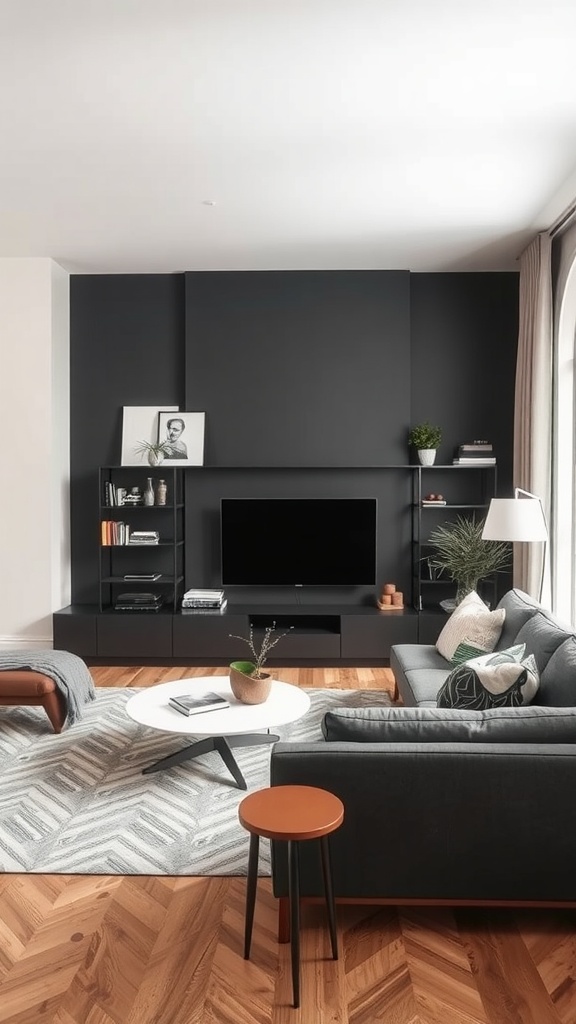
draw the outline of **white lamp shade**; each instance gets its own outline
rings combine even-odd
[[[539,498],[492,498],[482,533],[482,539],[489,540],[518,542],[525,541],[546,541],[548,536],[546,524],[541,502]]]

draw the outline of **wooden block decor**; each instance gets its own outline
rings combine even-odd
[[[397,611],[404,609],[403,596],[403,592],[397,590],[395,584],[391,583],[387,583],[383,585],[380,598],[376,600],[377,607],[382,611]]]

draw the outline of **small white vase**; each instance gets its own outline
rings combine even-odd
[[[151,466],[156,467],[162,464],[164,460],[164,455],[161,451],[157,453],[149,449],[148,456],[148,461]]]
[[[418,449],[418,456],[420,464],[424,466],[432,466],[434,463],[436,455],[436,449]]]

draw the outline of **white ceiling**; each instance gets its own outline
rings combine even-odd
[[[0,0],[0,256],[50,256],[74,272],[169,272],[187,270],[364,268],[424,271],[515,269],[517,256],[539,227],[547,227],[576,194],[576,0]]]

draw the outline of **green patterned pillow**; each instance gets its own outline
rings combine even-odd
[[[477,657],[488,653],[486,650],[476,646],[465,640],[464,642],[459,643],[451,659],[451,664],[458,665]]]
[[[456,708],[481,711],[486,709],[507,706],[512,707],[530,703],[535,697],[539,684],[539,674],[533,654],[525,658],[525,645],[521,644],[506,650],[483,655],[458,665],[448,676],[437,697],[437,706],[443,708]]]

